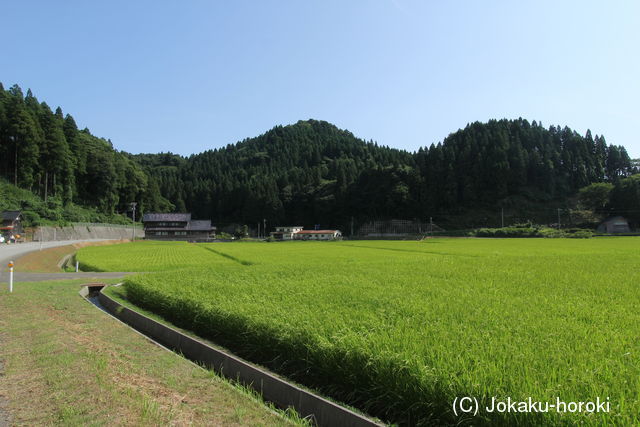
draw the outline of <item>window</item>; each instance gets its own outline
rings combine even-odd
[[[176,236],[181,235],[187,235],[187,232],[185,231],[176,231],[175,234]]]
[[[155,224],[155,226],[160,227],[177,227],[182,225],[182,223],[180,222],[174,222],[160,221]]]

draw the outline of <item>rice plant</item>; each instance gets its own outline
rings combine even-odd
[[[514,423],[529,424],[640,424],[640,297],[638,268],[640,241],[636,238],[599,238],[587,240],[477,239],[433,239],[421,242],[303,242],[188,245],[165,244],[160,260],[145,252],[156,246],[140,244],[106,254],[106,247],[87,248],[97,269],[164,271],[132,276],[126,280],[127,296],[132,302],[227,347],[238,354],[390,422],[402,424]],[[500,399],[579,402],[610,398],[610,413],[478,413],[476,417],[455,415],[451,407],[455,397],[473,396],[485,405],[494,397]]]

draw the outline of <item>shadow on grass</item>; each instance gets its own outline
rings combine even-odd
[[[203,249],[207,250],[225,258],[229,259],[242,265],[249,266],[255,264],[251,262],[244,260],[241,259],[225,253],[223,252],[218,251],[212,248],[203,246],[198,246]]]
[[[356,245],[346,244],[343,246],[347,246],[360,248],[381,250],[399,252],[405,252],[422,254],[427,255],[455,256],[456,257],[469,257],[478,258],[478,255],[460,254],[442,252],[430,251],[425,251],[408,249],[394,248],[388,248],[372,246],[360,245]]]

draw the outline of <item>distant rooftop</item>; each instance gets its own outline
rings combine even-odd
[[[2,219],[5,220],[9,220],[13,221],[17,219],[18,219],[19,215],[20,217],[21,211],[17,210],[13,211],[4,211],[2,214]]]
[[[211,226],[211,221],[209,220],[193,220],[189,222],[187,226],[187,230],[200,231],[210,231],[216,228]]]

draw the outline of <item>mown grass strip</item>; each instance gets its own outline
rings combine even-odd
[[[77,294],[82,281],[56,281],[35,283],[17,283],[12,294],[0,287],[0,356],[3,371],[0,377],[0,394],[8,400],[4,408],[10,415],[12,424],[19,425],[191,425],[290,425],[296,421],[282,417],[263,405],[248,393],[239,390],[209,371],[202,370],[189,362],[158,347],[89,304]]]

